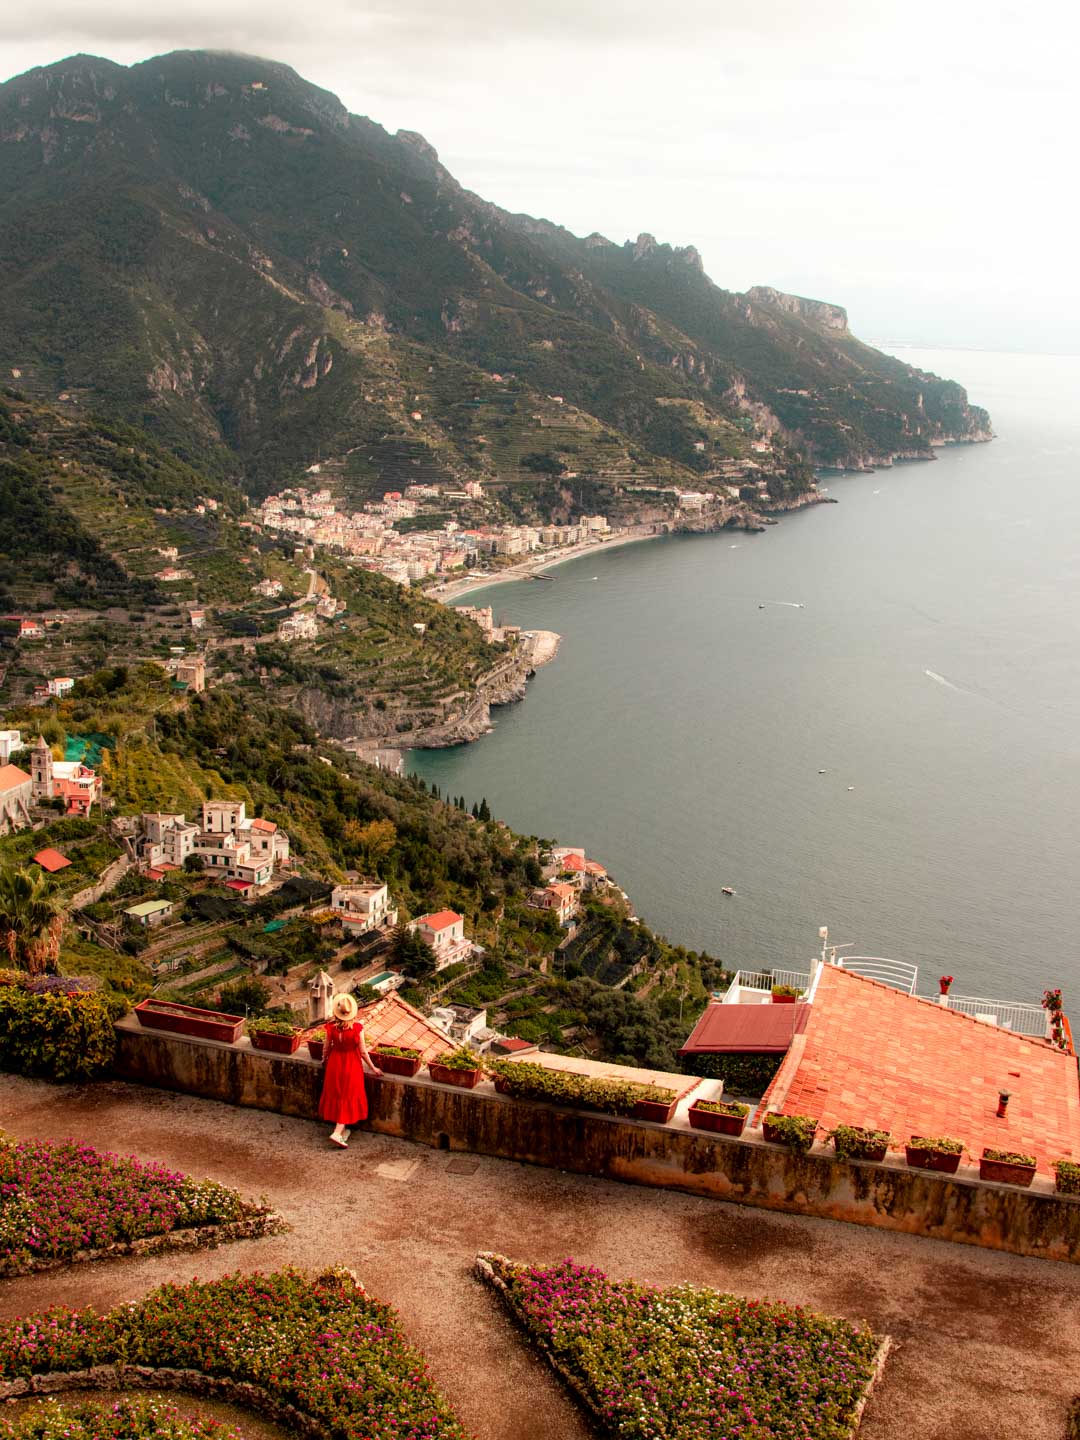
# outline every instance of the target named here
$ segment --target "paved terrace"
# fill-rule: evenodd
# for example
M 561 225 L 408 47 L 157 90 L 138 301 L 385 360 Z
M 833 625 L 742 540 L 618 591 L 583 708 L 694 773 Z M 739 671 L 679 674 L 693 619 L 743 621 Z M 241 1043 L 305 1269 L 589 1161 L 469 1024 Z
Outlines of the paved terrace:
M 0 1076 L 0 1126 L 19 1137 L 81 1140 L 214 1178 L 270 1200 L 294 1228 L 288 1235 L 185 1255 L 102 1263 L 0 1284 L 0 1315 L 6 1317 L 58 1303 L 104 1307 L 135 1298 L 159 1282 L 291 1264 L 312 1268 L 339 1261 L 355 1269 L 372 1292 L 392 1303 L 430 1360 L 433 1374 L 479 1440 L 589 1440 L 579 1412 L 469 1273 L 476 1252 L 492 1248 L 522 1259 L 550 1262 L 569 1255 L 618 1275 L 664 1285 L 693 1281 L 746 1295 L 777 1298 L 870 1323 L 897 1342 L 859 1433 L 867 1440 L 1012 1440 L 1062 1440 L 1066 1403 L 1080 1387 L 1080 1268 L 577 1176 L 485 1157 L 442 1152 L 395 1138 L 357 1133 L 348 1152 L 330 1150 L 321 1124 L 116 1082 L 87 1087 L 64 1087 Z

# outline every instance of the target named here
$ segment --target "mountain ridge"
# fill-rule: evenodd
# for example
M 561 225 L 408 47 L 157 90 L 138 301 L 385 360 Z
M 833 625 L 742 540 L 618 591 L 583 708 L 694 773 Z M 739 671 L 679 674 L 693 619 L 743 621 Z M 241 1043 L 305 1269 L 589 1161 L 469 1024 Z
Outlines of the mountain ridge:
M 695 247 L 664 245 L 645 233 L 621 246 L 596 234 L 580 239 L 553 222 L 508 213 L 461 186 L 425 138 L 408 129 L 391 133 L 279 62 L 225 52 L 178 51 L 127 67 L 86 55 L 38 68 L 0 85 L 0 274 L 0 365 L 20 387 L 51 403 L 94 403 L 152 431 L 184 458 L 231 475 L 257 495 L 322 457 L 339 461 L 342 482 L 358 491 L 406 476 L 405 464 L 433 464 L 452 476 L 518 477 L 526 454 L 550 453 L 558 465 L 612 479 L 715 480 L 722 461 L 751 458 L 750 441 L 767 444 L 770 491 L 793 496 L 809 487 L 812 465 L 863 468 L 898 457 L 929 458 L 939 443 L 990 438 L 989 417 L 956 385 L 894 361 L 851 337 L 842 307 L 757 286 L 741 295 L 709 279 Z M 556 427 L 537 418 L 552 395 L 578 412 L 574 426 Z M 573 428 L 590 431 L 583 454 Z

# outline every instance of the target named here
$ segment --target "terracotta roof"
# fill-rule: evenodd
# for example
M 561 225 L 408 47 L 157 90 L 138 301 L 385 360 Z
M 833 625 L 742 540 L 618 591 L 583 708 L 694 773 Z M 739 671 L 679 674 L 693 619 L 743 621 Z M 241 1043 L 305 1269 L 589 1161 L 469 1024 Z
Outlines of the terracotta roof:
M 533 1051 L 538 1050 L 537 1042 L 530 1042 L 515 1036 L 508 1036 L 493 1042 L 492 1049 L 509 1054 L 525 1051 Z
M 51 874 L 69 866 L 72 862 L 54 848 L 46 848 L 33 856 L 34 861 Z
M 548 892 L 554 894 L 563 899 L 573 897 L 577 893 L 572 885 L 565 883 L 555 882 L 547 886 Z
M 796 1036 L 764 1099 L 762 1108 L 812 1116 L 830 1129 L 841 1123 L 887 1129 L 901 1145 L 912 1135 L 949 1136 L 962 1141 L 976 1161 L 986 1146 L 1036 1155 L 1042 1171 L 1058 1158 L 1080 1159 L 1080 1095 L 1076 1058 L 1057 1050 L 1045 1041 L 1024 1037 L 833 966 L 823 968 L 812 1004 L 804 1007 L 809 1013 L 804 1033 Z M 1012 1093 L 1005 1119 L 996 1119 L 998 1095 L 1003 1088 Z
M 16 766 L 10 764 L 0 765 L 0 793 L 15 789 L 31 781 L 31 776 Z
M 267 833 L 275 833 L 278 827 L 276 823 L 270 822 L 264 819 L 255 819 L 251 821 L 251 829 L 261 831 Z
M 690 1054 L 785 1053 L 791 1044 L 797 1026 L 803 1030 L 810 1007 L 804 1004 L 733 1004 L 711 1003 L 704 1011 L 679 1053 Z
M 251 888 L 251 882 L 235 879 L 229 879 L 224 882 L 225 887 L 237 891 L 244 892 Z
M 365 1040 L 368 1045 L 381 1044 L 393 1045 L 420 1050 L 425 1062 L 452 1048 L 453 1043 L 416 1009 L 402 999 L 393 991 L 381 999 L 361 1008 L 359 1016 L 364 1027 Z
M 445 910 L 420 917 L 413 923 L 423 925 L 433 931 L 445 929 L 462 920 L 462 916 L 450 910 Z
M 607 875 L 606 868 L 598 862 L 591 860 L 587 860 L 585 866 L 586 872 L 595 875 Z
M 575 854 L 567 854 L 560 862 L 562 871 L 583 872 L 587 869 L 587 862 L 583 857 Z

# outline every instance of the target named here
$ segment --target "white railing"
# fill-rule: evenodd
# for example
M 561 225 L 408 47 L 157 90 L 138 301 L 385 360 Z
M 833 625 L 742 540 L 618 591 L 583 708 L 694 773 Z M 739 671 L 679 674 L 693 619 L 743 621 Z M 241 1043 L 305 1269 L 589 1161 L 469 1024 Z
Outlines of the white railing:
M 1049 1038 L 1050 1030 L 1047 1012 L 1041 1006 L 1023 1002 L 1003 1002 L 981 997 L 957 996 L 950 994 L 947 998 L 947 1007 L 972 1016 L 992 1016 L 997 1025 L 1017 1033 L 1037 1038 Z
M 740 991 L 747 990 L 763 996 L 771 994 L 774 985 L 785 985 L 801 990 L 807 989 L 810 982 L 810 973 L 776 969 L 770 972 L 740 970 L 734 974 L 729 989 L 724 992 L 714 992 L 714 998 L 729 1003 L 738 1003 Z
M 811 977 L 809 972 L 798 972 L 790 970 L 774 969 L 771 973 L 771 980 L 770 985 L 784 985 L 805 991 L 809 986 Z
M 915 995 L 918 976 L 918 967 L 902 961 L 896 961 L 882 957 L 844 956 L 837 963 L 840 967 L 867 978 L 878 981 L 911 995 Z

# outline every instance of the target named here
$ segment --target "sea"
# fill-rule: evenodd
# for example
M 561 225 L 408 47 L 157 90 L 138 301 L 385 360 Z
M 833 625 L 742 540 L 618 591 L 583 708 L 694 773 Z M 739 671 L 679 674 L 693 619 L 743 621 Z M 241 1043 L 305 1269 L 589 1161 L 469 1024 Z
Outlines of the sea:
M 474 591 L 459 603 L 494 606 L 497 620 L 561 633 L 559 657 L 532 680 L 525 702 L 496 711 L 493 733 L 471 745 L 410 754 L 409 769 L 470 804 L 482 798 L 516 830 L 584 848 L 608 867 L 651 928 L 734 967 L 805 969 L 827 925 L 831 942 L 919 965 L 919 991 L 934 994 L 939 974 L 955 976 L 954 993 L 1036 1003 L 1049 985 L 1080 997 L 1077 922 L 1080 858 L 1080 357 L 891 348 L 908 363 L 960 381 L 990 412 L 997 437 L 992 443 L 944 448 L 935 460 L 820 481 L 835 502 L 784 516 L 764 533 L 669 537 L 592 554 L 553 568 L 548 577 Z

